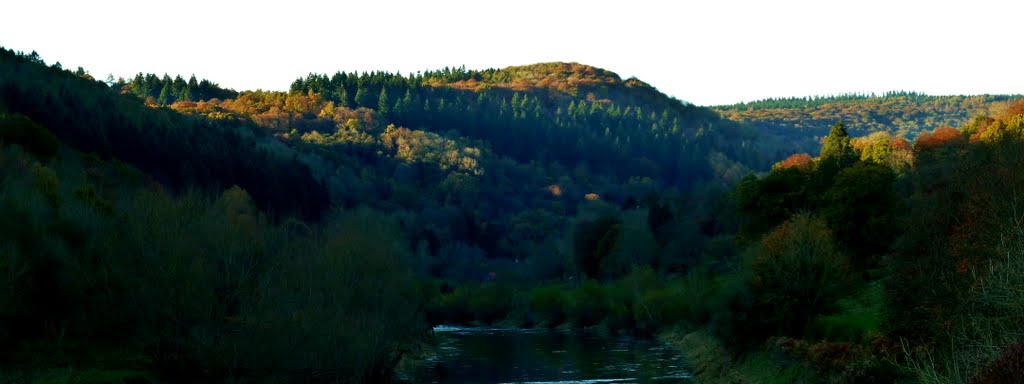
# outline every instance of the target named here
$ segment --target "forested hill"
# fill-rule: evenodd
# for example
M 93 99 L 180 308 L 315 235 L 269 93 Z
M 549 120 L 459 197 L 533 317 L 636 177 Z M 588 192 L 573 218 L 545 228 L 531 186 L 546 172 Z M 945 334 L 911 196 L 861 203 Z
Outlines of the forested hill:
M 422 72 L 407 76 L 382 72 L 360 73 L 311 74 L 292 83 L 291 92 L 320 94 L 337 107 L 370 108 L 397 125 L 436 132 L 451 132 L 456 135 L 487 142 L 496 152 L 522 162 L 558 163 L 568 167 L 582 166 L 624 180 L 634 176 L 645 176 L 673 185 L 684 187 L 717 177 L 708 159 L 717 159 L 721 163 L 735 161 L 752 168 L 766 168 L 771 162 L 748 150 L 756 138 L 741 125 L 721 118 L 713 111 L 668 97 L 647 84 L 635 79 L 624 80 L 610 71 L 575 63 L 548 63 L 478 71 L 461 68 Z
M 1012 101 L 1024 98 L 1020 95 L 933 96 L 912 92 L 890 92 L 883 95 L 850 94 L 825 97 L 804 97 L 769 99 L 746 103 L 713 107 L 724 117 L 738 122 L 749 123 L 768 141 L 778 140 L 779 144 L 795 152 L 816 153 L 822 139 L 837 121 L 843 121 L 853 136 L 865 136 L 871 133 L 882 131 L 912 139 L 922 132 L 942 127 L 958 127 L 966 125 L 977 116 L 999 115 Z
M 47 128 L 62 142 L 79 151 L 95 154 L 104 159 L 116 159 L 139 168 L 170 189 L 180 191 L 195 189 L 214 192 L 237 184 L 248 191 L 261 209 L 279 215 L 293 215 L 306 218 L 318 218 L 329 206 L 326 190 L 321 183 L 313 179 L 307 167 L 297 161 L 297 152 L 275 141 L 265 130 L 238 121 L 195 118 L 164 109 L 148 107 L 140 98 L 112 91 L 107 84 L 95 80 L 81 68 L 74 72 L 62 69 L 59 62 L 48 66 L 34 53 L 26 55 L 0 48 L 0 111 L 23 115 Z M 221 95 L 233 94 L 204 80 L 205 87 L 197 87 L 194 97 L 207 93 Z M 165 91 L 170 86 L 161 84 Z
M 909 382 L 911 375 L 946 382 L 998 383 L 1004 366 L 1022 360 L 1020 334 L 1024 309 L 1024 234 L 1015 192 L 1024 190 L 1024 99 L 1009 96 L 935 97 L 912 94 L 776 100 L 708 109 L 670 98 L 646 83 L 582 64 L 554 63 L 476 71 L 461 68 L 402 75 L 383 72 L 311 74 L 295 81 L 288 92 L 227 90 L 209 81 L 140 74 L 129 80 L 98 81 L 85 72 L 46 64 L 36 55 L 0 49 L 0 382 L 89 382 L 76 377 L 98 365 L 121 375 L 98 382 L 385 382 L 430 334 L 430 324 L 471 324 L 522 327 L 573 327 L 650 336 L 674 328 L 699 331 L 680 338 L 682 351 L 697 351 L 694 373 L 735 363 L 769 369 L 759 375 L 795 382 Z
M 228 91 L 209 81 L 139 73 L 130 80 L 97 81 L 84 70 L 72 71 L 44 63 L 39 57 L 5 50 L 0 54 L 0 112 L 23 116 L 48 130 L 70 148 L 136 167 L 157 183 L 177 193 L 196 190 L 215 195 L 235 184 L 248 193 L 259 208 L 275 218 L 300 217 L 314 222 L 334 207 L 353 209 L 360 206 L 400 217 L 407 248 L 422 256 L 415 268 L 443 278 L 472 278 L 506 261 L 530 261 L 509 267 L 510 273 L 543 278 L 562 276 L 570 260 L 565 245 L 575 222 L 651 207 L 691 224 L 670 236 L 667 231 L 660 241 L 678 243 L 678 249 L 718 233 L 707 203 L 752 170 L 767 169 L 773 160 L 753 151 L 756 136 L 742 125 L 719 117 L 714 111 L 670 98 L 637 79 L 622 79 L 612 72 L 579 64 L 554 63 L 478 71 L 451 69 L 404 75 L 381 72 L 306 76 L 295 81 L 289 92 Z M 696 263 L 696 254 L 682 252 L 659 262 L 666 271 L 683 270 Z M 626 255 L 607 271 L 611 277 L 628 270 L 630 262 Z

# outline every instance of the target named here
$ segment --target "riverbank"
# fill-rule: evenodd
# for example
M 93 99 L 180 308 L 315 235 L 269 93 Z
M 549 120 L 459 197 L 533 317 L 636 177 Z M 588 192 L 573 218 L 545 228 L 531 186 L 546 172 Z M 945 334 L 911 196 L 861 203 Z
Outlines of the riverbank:
M 143 352 L 127 348 L 105 347 L 80 347 L 66 345 L 60 346 L 49 344 L 39 344 L 26 347 L 16 353 L 3 357 L 3 367 L 0 371 L 0 384 L 20 384 L 24 383 L 41 384 L 73 383 L 82 384 L 109 384 L 113 383 L 138 384 L 146 383 L 153 384 L 165 383 L 161 376 L 151 368 L 152 362 Z
M 810 369 L 794 362 L 761 350 L 747 352 L 737 358 L 727 349 L 723 343 L 706 330 L 687 332 L 680 329 L 674 329 L 659 334 L 658 339 L 670 345 L 682 355 L 688 363 L 692 374 L 699 383 L 712 384 L 763 383 L 763 384 L 807 382 L 814 376 Z
M 749 383 L 779 384 L 788 383 L 885 383 L 898 382 L 902 376 L 899 371 L 885 356 L 891 352 L 883 339 L 875 339 L 865 343 L 811 341 L 782 337 L 769 338 L 763 345 L 749 347 L 741 350 L 731 349 L 708 329 L 689 331 L 677 328 L 661 333 L 658 339 L 669 344 L 685 358 L 695 378 L 702 384 L 726 384 Z

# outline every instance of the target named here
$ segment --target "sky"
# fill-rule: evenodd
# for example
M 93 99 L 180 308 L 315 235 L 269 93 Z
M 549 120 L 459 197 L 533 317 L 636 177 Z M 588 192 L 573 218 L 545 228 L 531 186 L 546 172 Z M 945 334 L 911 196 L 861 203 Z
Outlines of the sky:
M 233 89 L 286 90 L 293 80 L 305 74 L 379 70 L 404 73 L 464 65 L 471 70 L 556 61 L 580 62 L 646 81 L 669 95 L 700 105 L 720 105 L 767 98 L 901 90 L 936 94 L 1024 94 L 1020 22 L 1024 2 L 991 0 L 937 1 L 868 0 L 856 1 L 732 1 L 577 1 L 573 0 L 469 1 L 327 1 L 289 0 L 267 1 L 199 0 L 153 1 L 94 1 L 12 0 L 4 4 L 5 21 L 0 24 L 0 46 L 24 52 L 37 51 L 47 63 L 60 62 L 64 68 L 85 67 L 95 78 L 130 77 L 139 72 L 188 76 L 194 74 Z

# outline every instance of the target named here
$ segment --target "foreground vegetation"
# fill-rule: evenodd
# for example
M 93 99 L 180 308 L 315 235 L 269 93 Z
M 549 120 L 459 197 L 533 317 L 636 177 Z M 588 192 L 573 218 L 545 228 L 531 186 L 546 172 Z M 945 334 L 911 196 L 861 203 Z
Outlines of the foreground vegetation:
M 0 253 L 0 327 L 0 360 L 20 368 L 70 366 L 88 378 L 88 370 L 99 367 L 190 379 L 233 377 L 357 378 L 364 381 L 386 376 L 405 346 L 428 331 L 417 309 L 417 293 L 412 285 L 399 230 L 391 218 L 369 210 L 334 213 L 321 224 L 311 227 L 295 221 L 273 224 L 257 210 L 248 194 L 235 186 L 214 199 L 196 192 L 172 198 L 135 169 L 66 151 L 44 161 L 15 148 L 5 147 L 0 155 L 3 172 L 0 205 L 4 217 Z M 99 354 L 106 358 L 82 359 Z
M 755 124 L 726 120 L 713 111 L 666 97 L 645 83 L 579 64 L 556 63 L 482 71 L 449 69 L 404 76 L 388 73 L 312 75 L 296 80 L 289 92 L 233 92 L 210 82 L 141 74 L 130 80 L 96 82 L 84 70 L 68 71 L 29 55 L 4 50 L 0 56 L 0 359 L 6 381 L 236 381 L 379 382 L 429 334 L 430 324 L 492 324 L 520 327 L 571 327 L 664 338 L 684 349 L 700 377 L 761 382 L 1012 382 L 1020 373 L 1023 233 L 1016 193 L 1024 188 L 1024 104 L 1005 98 L 962 125 L 917 132 L 913 141 L 887 131 L 853 138 L 842 121 L 823 135 L 802 136 L 816 147 L 787 158 Z

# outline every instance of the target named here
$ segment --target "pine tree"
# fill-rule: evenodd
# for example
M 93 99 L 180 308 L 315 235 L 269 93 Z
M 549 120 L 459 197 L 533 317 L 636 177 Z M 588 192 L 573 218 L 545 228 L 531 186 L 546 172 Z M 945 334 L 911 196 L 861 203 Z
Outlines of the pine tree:
M 173 103 L 173 97 L 171 89 L 171 82 L 164 82 L 164 84 L 157 100 L 157 103 L 161 105 L 167 105 Z
M 832 127 L 830 132 L 823 144 L 820 157 L 822 160 L 831 159 L 837 160 L 841 164 L 847 165 L 853 162 L 850 160 L 856 160 L 857 156 L 852 146 L 849 135 L 845 127 L 844 123 L 841 121 Z
M 192 101 L 204 99 L 203 95 L 199 92 L 199 84 L 194 74 L 193 74 L 188 81 L 186 89 L 188 90 L 188 100 Z
M 389 113 L 391 109 L 391 105 L 388 97 L 386 88 L 382 87 L 379 97 L 378 104 L 378 112 L 385 115 Z
M 814 190 L 820 192 L 815 196 L 818 204 L 822 203 L 821 199 L 824 198 L 824 192 L 830 188 L 835 178 L 843 169 L 848 167 L 853 164 L 859 159 L 851 144 L 849 135 L 843 123 L 840 120 L 831 130 L 828 136 L 824 141 L 819 159 L 817 171 L 812 182 Z
M 337 100 L 336 105 L 340 107 L 349 107 L 348 94 L 343 84 L 338 86 L 335 92 L 335 96 Z
M 366 107 L 369 103 L 367 99 L 368 97 L 367 93 L 364 88 L 360 85 L 357 89 L 355 97 L 355 103 L 354 107 Z

